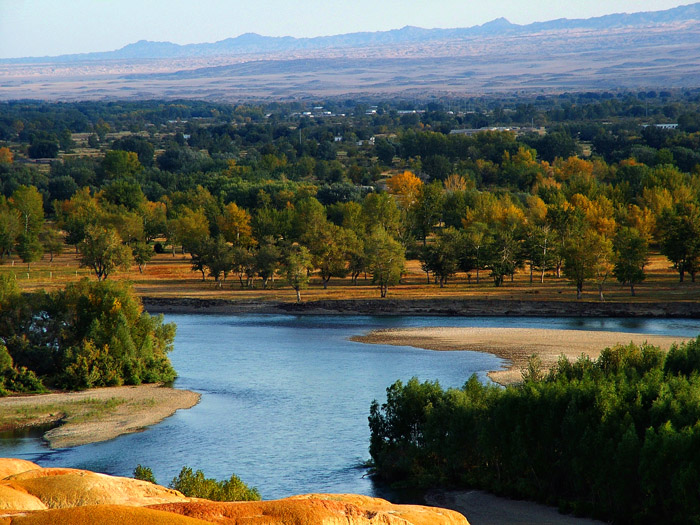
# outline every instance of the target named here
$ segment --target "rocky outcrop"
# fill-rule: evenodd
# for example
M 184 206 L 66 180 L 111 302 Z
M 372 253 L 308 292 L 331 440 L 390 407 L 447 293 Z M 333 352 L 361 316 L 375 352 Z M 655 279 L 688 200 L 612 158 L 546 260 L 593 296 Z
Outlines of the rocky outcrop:
M 106 525 L 143 524 L 157 524 L 192 525 L 209 523 L 234 525 L 468 525 L 467 520 L 459 513 L 444 509 L 411 505 L 396 505 L 381 499 L 355 495 L 312 494 L 271 501 L 255 502 L 216 502 L 186 497 L 177 491 L 135 479 L 111 476 L 78 469 L 56 468 L 42 468 L 30 462 L 11 459 L 0 459 L 0 473 L 10 473 L 0 480 L 0 525 L 59 525 L 102 524 Z

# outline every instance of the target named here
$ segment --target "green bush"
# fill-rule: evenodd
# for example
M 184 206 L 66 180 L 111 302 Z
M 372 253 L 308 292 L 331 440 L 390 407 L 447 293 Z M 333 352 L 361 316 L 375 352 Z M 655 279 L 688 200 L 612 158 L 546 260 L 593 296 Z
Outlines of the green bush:
M 250 488 L 236 476 L 232 475 L 229 480 L 218 481 L 212 478 L 205 478 L 203 473 L 200 469 L 195 472 L 189 467 L 183 467 L 178 476 L 172 480 L 169 486 L 170 487 L 181 492 L 186 496 L 206 499 L 214 501 L 257 501 L 261 499 L 260 495 L 256 488 Z
M 555 368 L 542 378 L 530 373 L 521 385 L 505 388 L 482 384 L 474 376 L 460 389 L 442 390 L 437 383 L 398 382 L 387 389 L 387 403 L 372 403 L 369 419 L 371 434 L 370 451 L 378 478 L 397 485 L 427 487 L 476 487 L 515 497 L 524 497 L 556 505 L 560 508 L 622 523 L 700 523 L 700 357 L 700 338 L 674 347 L 666 354 L 651 346 L 620 346 L 603 351 L 597 361 L 583 357 L 572 364 L 563 357 Z
M 133 475 L 135 479 L 149 482 L 155 484 L 157 484 L 156 480 L 152 471 L 149 467 L 145 467 L 140 464 L 138 464 L 134 471 Z

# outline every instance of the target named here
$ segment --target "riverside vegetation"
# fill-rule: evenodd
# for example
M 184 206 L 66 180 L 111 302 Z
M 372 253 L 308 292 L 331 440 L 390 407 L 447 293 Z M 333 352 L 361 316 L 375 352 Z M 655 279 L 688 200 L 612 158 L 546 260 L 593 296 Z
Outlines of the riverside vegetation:
M 21 294 L 13 279 L 2 277 L 0 281 L 0 393 L 17 392 L 43 392 L 50 388 L 77 390 L 95 387 L 172 381 L 176 375 L 166 355 L 171 349 L 176 326 L 162 323 L 162 317 L 152 316 L 142 311 L 141 303 L 128 286 L 122 283 L 81 281 L 67 286 L 64 290 L 48 293 Z
M 604 350 L 596 361 L 583 357 L 573 363 L 564 358 L 550 371 L 544 374 L 534 359 L 523 373 L 523 384 L 505 388 L 481 384 L 474 376 L 460 389 L 443 390 L 437 382 L 397 382 L 387 389 L 386 403 L 372 403 L 369 420 L 371 432 L 370 450 L 377 478 L 404 487 L 476 487 L 513 497 L 533 499 L 555 505 L 565 510 L 622 523 L 688 523 L 700 521 L 700 499 L 696 496 L 700 475 L 700 403 L 700 338 L 672 347 L 667 354 L 652 346 L 619 346 Z

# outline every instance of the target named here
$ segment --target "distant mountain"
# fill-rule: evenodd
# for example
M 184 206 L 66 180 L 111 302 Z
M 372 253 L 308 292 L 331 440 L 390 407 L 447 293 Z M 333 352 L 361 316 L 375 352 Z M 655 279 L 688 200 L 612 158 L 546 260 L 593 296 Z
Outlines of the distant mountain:
M 394 30 L 378 32 L 362 32 L 311 38 L 271 37 L 250 33 L 212 43 L 181 45 L 165 42 L 141 41 L 130 44 L 116 51 L 29 58 L 0 60 L 3 63 L 24 63 L 146 59 L 167 59 L 203 57 L 225 55 L 241 55 L 363 47 L 466 39 L 482 35 L 509 34 L 529 34 L 546 31 L 589 30 L 604 30 L 630 27 L 635 28 L 700 20 L 700 2 L 662 11 L 615 14 L 586 19 L 561 19 L 524 25 L 513 24 L 503 17 L 479 26 L 449 29 L 427 29 L 410 26 Z

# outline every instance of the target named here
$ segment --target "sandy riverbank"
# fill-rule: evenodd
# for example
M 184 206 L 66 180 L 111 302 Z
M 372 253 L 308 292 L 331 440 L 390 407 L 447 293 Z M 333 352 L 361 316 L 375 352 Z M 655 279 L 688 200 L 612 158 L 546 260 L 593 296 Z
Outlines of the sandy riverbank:
M 633 342 L 638 345 L 647 342 L 666 350 L 675 342 L 684 342 L 686 338 L 619 332 L 511 328 L 464 328 L 430 327 L 420 328 L 376 330 L 366 335 L 353 337 L 352 340 L 365 343 L 384 344 L 407 346 L 441 351 L 450 350 L 467 350 L 491 353 L 509 361 L 508 369 L 490 372 L 488 377 L 501 384 L 512 384 L 521 380 L 521 370 L 526 366 L 529 355 L 536 354 L 541 358 L 545 370 L 551 368 L 562 354 L 573 360 L 584 354 L 596 359 L 603 348 Z
M 45 433 L 44 438 L 51 448 L 61 448 L 108 440 L 123 434 L 141 431 L 146 427 L 159 422 L 173 414 L 179 409 L 190 408 L 199 402 L 200 395 L 194 392 L 166 387 L 155 384 L 92 389 L 78 392 L 55 393 L 0 398 L 0 430 L 54 424 L 59 425 Z
M 561 514 L 555 508 L 527 501 L 506 499 L 480 490 L 471 490 L 467 491 L 437 491 L 426 495 L 426 504 L 455 510 L 463 514 L 468 520 L 471 525 L 530 525 L 534 524 L 543 525 L 605 525 L 600 521 Z

